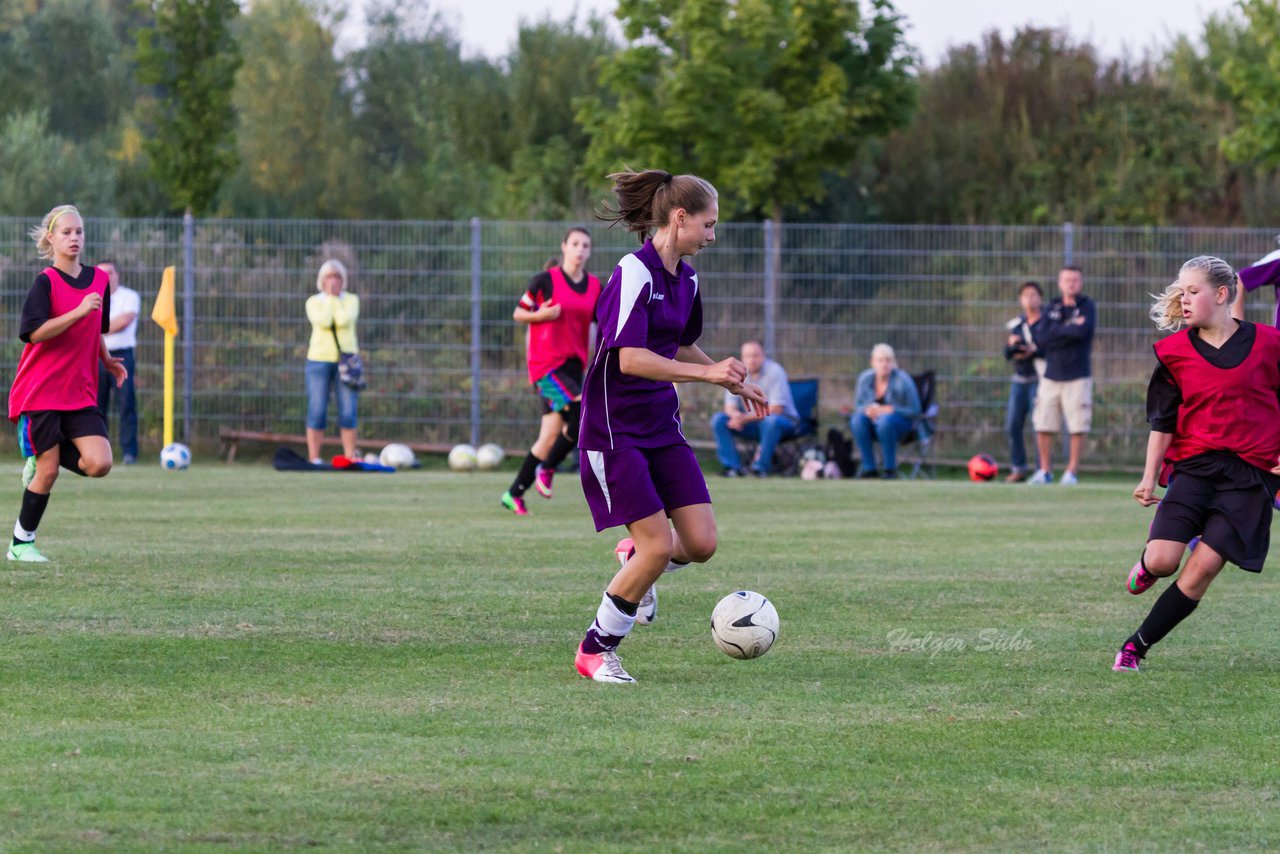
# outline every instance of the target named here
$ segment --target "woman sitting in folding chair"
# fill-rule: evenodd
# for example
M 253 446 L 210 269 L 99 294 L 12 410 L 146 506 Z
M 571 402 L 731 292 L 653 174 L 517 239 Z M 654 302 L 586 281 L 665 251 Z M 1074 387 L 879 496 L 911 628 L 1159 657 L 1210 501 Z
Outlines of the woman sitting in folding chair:
M 854 409 L 850 419 L 851 429 L 861 457 L 858 478 L 897 478 L 897 447 L 903 436 L 909 432 L 922 409 L 915 382 L 909 374 L 898 367 L 892 346 L 879 342 L 872 350 L 871 367 L 861 373 L 856 384 Z M 879 442 L 883 464 L 877 468 L 874 445 Z

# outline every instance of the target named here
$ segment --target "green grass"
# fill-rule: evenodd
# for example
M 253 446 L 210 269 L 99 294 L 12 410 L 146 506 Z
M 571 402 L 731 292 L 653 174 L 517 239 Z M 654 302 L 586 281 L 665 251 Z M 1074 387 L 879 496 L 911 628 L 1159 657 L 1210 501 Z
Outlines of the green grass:
M 1275 719 L 1277 577 L 1227 570 L 1198 612 L 1154 650 L 1141 675 L 1111 673 L 1113 652 L 1155 599 L 1122 590 L 1151 515 L 1128 499 L 1129 481 L 1038 489 L 1002 485 L 712 480 L 721 530 L 716 559 L 665 579 L 658 626 L 637 630 L 620 651 L 638 686 L 597 686 L 574 675 L 571 654 L 613 570 L 614 534 L 594 534 L 574 478 L 562 475 L 554 502 L 530 498 L 534 516 L 517 520 L 497 508 L 508 476 L 422 472 L 383 476 L 279 474 L 260 466 L 203 463 L 185 473 L 120 468 L 104 481 L 60 480 L 40 535 L 50 566 L 0 565 L 0 851 L 331 849 L 605 851 L 642 850 L 1076 850 L 1267 849 L 1280 845 Z M 760 590 L 776 602 L 783 628 L 774 650 L 757 661 L 735 662 L 714 649 L 707 623 L 716 600 L 739 587 Z M 17 467 L 9 500 L 17 511 Z

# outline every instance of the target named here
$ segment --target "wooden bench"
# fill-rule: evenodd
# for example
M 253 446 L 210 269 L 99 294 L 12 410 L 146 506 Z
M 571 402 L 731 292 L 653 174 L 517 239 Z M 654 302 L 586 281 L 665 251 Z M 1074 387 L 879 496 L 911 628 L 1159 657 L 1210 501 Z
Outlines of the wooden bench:
M 227 463 L 234 462 L 240 442 L 253 442 L 268 443 L 278 445 L 283 444 L 306 445 L 305 435 L 231 429 L 227 427 L 220 427 L 219 436 L 222 447 L 221 453 L 225 454 Z M 416 442 L 399 442 L 418 453 L 436 453 L 447 454 L 453 446 L 447 444 Z M 362 438 L 356 441 L 357 450 L 379 451 L 391 441 Z M 322 441 L 322 446 L 334 446 L 341 447 L 341 440 L 337 437 L 325 437 Z M 505 451 L 510 456 L 513 451 Z M 514 453 L 524 454 L 523 450 Z

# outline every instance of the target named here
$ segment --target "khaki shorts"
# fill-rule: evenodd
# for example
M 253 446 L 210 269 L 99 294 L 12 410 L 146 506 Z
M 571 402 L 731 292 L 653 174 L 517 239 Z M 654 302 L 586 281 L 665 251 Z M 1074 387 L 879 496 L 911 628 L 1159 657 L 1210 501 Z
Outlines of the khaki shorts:
M 1092 408 L 1092 379 L 1088 377 L 1069 381 L 1056 381 L 1045 378 L 1040 381 L 1033 411 L 1034 430 L 1039 433 L 1059 433 L 1064 416 L 1069 434 L 1081 434 L 1090 432 Z

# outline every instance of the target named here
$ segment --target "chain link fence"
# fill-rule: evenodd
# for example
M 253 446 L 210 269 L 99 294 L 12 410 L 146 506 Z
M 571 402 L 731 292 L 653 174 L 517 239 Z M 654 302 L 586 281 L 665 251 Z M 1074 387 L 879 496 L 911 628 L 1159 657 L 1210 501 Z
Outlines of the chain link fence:
M 337 257 L 351 270 L 351 289 L 361 297 L 359 336 L 370 382 L 360 401 L 361 436 L 427 442 L 493 441 L 515 449 L 531 442 L 540 410 L 524 374 L 523 330 L 510 316 L 530 277 L 557 252 L 567 223 L 197 220 L 187 246 L 181 219 L 88 219 L 86 261 L 116 260 L 123 282 L 144 295 L 137 363 L 141 439 L 155 449 L 160 437 L 162 333 L 147 320 L 164 266 L 178 265 L 180 315 L 193 319 L 180 332 L 178 389 L 190 389 L 176 409 L 187 442 L 212 446 L 221 427 L 301 434 L 305 405 L 303 367 L 310 331 L 303 309 L 323 260 Z M 1005 458 L 1004 413 L 1010 370 L 1002 355 L 1006 321 L 1017 314 L 1016 290 L 1023 280 L 1037 280 L 1051 297 L 1064 262 L 1083 267 L 1086 291 L 1100 306 L 1094 350 L 1095 408 L 1087 461 L 1110 466 L 1140 466 L 1145 446 L 1144 396 L 1157 332 L 1146 318 L 1150 294 L 1162 290 L 1188 256 L 1216 253 L 1238 267 L 1252 262 L 1273 248 L 1273 231 L 1239 229 L 785 225 L 757 224 L 720 225 L 717 242 L 695 260 L 703 286 L 705 317 L 704 350 L 717 357 L 736 353 L 743 339 L 763 338 L 792 377 L 819 377 L 822 427 L 848 425 L 840 414 L 875 342 L 892 343 L 904 370 L 938 372 L 939 455 L 960 460 L 980 450 Z M 22 345 L 15 336 L 22 303 L 40 265 L 26 233 L 33 220 L 0 217 L 0 324 L 11 332 L 0 341 L 0 392 L 7 393 Z M 683 387 L 686 436 L 709 440 L 709 416 L 720 406 L 717 389 Z M 606 279 L 619 257 L 635 248 L 634 239 L 619 231 L 593 226 L 594 249 L 589 268 Z M 1250 317 L 1264 323 L 1273 317 L 1269 297 L 1250 300 Z

